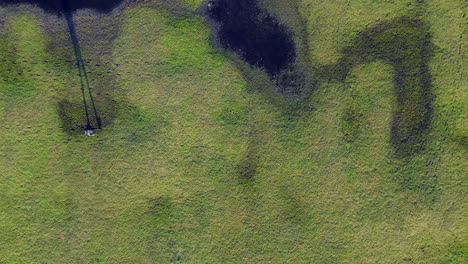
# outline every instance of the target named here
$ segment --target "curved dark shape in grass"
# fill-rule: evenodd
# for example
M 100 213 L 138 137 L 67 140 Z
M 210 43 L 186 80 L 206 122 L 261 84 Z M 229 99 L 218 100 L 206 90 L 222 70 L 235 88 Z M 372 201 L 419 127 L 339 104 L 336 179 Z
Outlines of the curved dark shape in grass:
M 281 70 L 286 69 L 291 63 L 295 61 L 296 53 L 294 43 L 285 26 L 281 25 L 277 20 L 259 7 L 256 0 L 220 0 L 216 1 L 210 1 L 208 5 L 208 15 L 220 25 L 218 36 L 222 46 L 235 52 L 251 65 L 264 68 L 271 76 L 278 74 Z
M 398 104 L 394 114 L 391 131 L 391 141 L 398 156 L 407 156 L 415 153 L 423 147 L 424 137 L 429 127 L 432 116 L 432 110 L 431 105 L 433 98 L 431 91 L 432 78 L 428 66 L 429 61 L 433 54 L 433 47 L 428 29 L 420 20 L 404 16 L 391 21 L 382 23 L 358 34 L 356 38 L 343 50 L 344 56 L 338 64 L 325 71 L 330 77 L 344 81 L 351 69 L 359 64 L 366 63 L 376 60 L 384 60 L 394 67 L 394 87 Z
M 58 13 L 63 12 L 65 8 L 69 11 L 73 12 L 79 9 L 89 8 L 94 9 L 100 12 L 108 12 L 123 2 L 125 0 L 2 0 L 0 4 L 19 4 L 24 3 L 29 4 L 33 4 L 37 5 L 41 8 L 49 12 Z

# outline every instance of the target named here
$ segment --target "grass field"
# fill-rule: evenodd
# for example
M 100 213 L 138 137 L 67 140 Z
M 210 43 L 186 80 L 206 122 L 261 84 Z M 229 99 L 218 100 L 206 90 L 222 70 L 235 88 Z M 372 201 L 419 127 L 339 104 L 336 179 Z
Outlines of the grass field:
M 114 14 L 99 14 L 89 10 L 78 10 L 74 17 L 81 48 L 104 127 L 95 137 L 85 137 L 77 127 L 84 124 L 79 81 L 65 20 L 31 5 L 11 5 L 0 8 L 0 150 L 0 263 L 351 263 L 467 263 L 467 144 L 466 25 L 467 4 L 460 0 L 393 1 L 355 0 L 320 1 L 316 0 L 263 0 L 263 6 L 289 27 L 298 46 L 299 66 L 315 83 L 301 99 L 276 94 L 264 72 L 245 65 L 231 54 L 212 45 L 210 24 L 200 13 L 201 0 L 153 1 L 135 1 Z M 403 16 L 415 17 L 422 21 L 431 37 L 433 52 L 428 62 L 432 83 L 432 118 L 421 150 L 404 157 L 396 156 L 392 138 L 392 119 L 399 106 L 394 86 L 395 68 L 384 60 L 374 60 L 353 66 L 343 80 L 326 77 L 322 69 L 340 62 L 346 49 L 362 31 Z

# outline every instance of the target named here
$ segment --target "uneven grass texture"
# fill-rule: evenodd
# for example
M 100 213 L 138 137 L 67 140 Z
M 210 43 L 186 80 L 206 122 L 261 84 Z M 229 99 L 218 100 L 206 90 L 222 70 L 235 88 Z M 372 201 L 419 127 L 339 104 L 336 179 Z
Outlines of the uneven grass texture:
M 315 0 L 290 1 L 266 0 L 261 3 L 295 33 L 299 56 L 317 71 L 328 65 L 337 65 L 347 48 L 363 31 L 404 16 L 415 17 L 424 24 L 431 36 L 434 54 L 426 61 L 431 74 L 432 119 L 424 137 L 424 146 L 414 155 L 398 157 L 392 144 L 392 124 L 395 112 L 400 111 L 394 84 L 394 65 L 379 57 L 349 67 L 343 80 L 318 76 L 317 86 L 293 112 L 287 109 L 292 103 L 278 95 L 255 89 L 228 53 L 210 45 L 211 30 L 204 17 L 195 11 L 203 4 L 201 0 L 167 1 L 138 1 L 118 13 L 103 15 L 86 9 L 75 13 L 76 28 L 91 85 L 105 126 L 95 137 L 87 137 L 72 129 L 81 123 L 79 81 L 65 20 L 28 5 L 0 7 L 0 235 L 0 263 L 390 263 L 467 263 L 466 167 L 467 163 L 466 86 L 466 5 L 459 0 L 396 1 L 350 0 L 323 1 Z

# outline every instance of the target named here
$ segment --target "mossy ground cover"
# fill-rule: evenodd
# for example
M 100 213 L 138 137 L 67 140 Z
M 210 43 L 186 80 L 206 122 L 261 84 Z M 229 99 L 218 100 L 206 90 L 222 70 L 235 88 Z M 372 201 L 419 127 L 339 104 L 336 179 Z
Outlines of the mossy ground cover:
M 466 263 L 466 132 L 465 39 L 464 28 L 466 8 L 460 1 L 427 1 L 422 4 L 399 1 L 293 1 L 286 7 L 283 1 L 266 0 L 263 5 L 292 29 L 301 63 L 321 73 L 323 65 L 337 65 L 346 49 L 363 31 L 404 16 L 415 15 L 426 27 L 435 49 L 427 63 L 431 74 L 432 118 L 424 139 L 424 147 L 411 157 L 397 158 L 392 140 L 392 121 L 398 109 L 398 96 L 395 92 L 394 65 L 378 58 L 349 68 L 344 80 L 316 76 L 313 92 L 301 99 L 284 97 L 261 86 L 272 85 L 261 72 L 235 61 L 229 53 L 212 46 L 210 26 L 198 11 L 202 1 L 185 0 L 172 5 L 166 1 L 138 1 L 118 13 L 103 15 L 87 10 L 78 11 L 74 17 L 83 54 L 105 127 L 92 138 L 68 130 L 80 121 L 80 109 L 62 107 L 63 102 L 80 105 L 79 82 L 66 24 L 63 19 L 26 5 L 0 8 L 0 121 L 2 125 L 0 151 L 0 263 Z

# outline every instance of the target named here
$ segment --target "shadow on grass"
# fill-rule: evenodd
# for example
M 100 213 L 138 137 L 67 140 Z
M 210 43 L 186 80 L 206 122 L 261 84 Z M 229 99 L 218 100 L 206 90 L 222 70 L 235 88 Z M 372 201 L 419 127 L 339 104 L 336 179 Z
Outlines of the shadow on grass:
M 63 13 L 65 19 L 67 23 L 71 41 L 75 55 L 77 68 L 78 68 L 83 104 L 87 123 L 86 127 L 92 127 L 100 129 L 102 128 L 102 123 L 95 104 L 91 88 L 89 82 L 86 66 L 83 60 L 81 50 L 78 39 L 72 13 L 68 6 L 65 5 L 65 9 Z M 92 112 L 92 116 L 95 119 L 90 118 L 90 112 Z
M 125 0 L 1 0 L 0 5 L 5 4 L 32 4 L 37 5 L 41 8 L 48 12 L 53 13 L 62 13 L 66 7 L 69 11 L 73 12 L 79 9 L 89 8 L 94 9 L 100 12 L 108 12 L 123 2 Z

